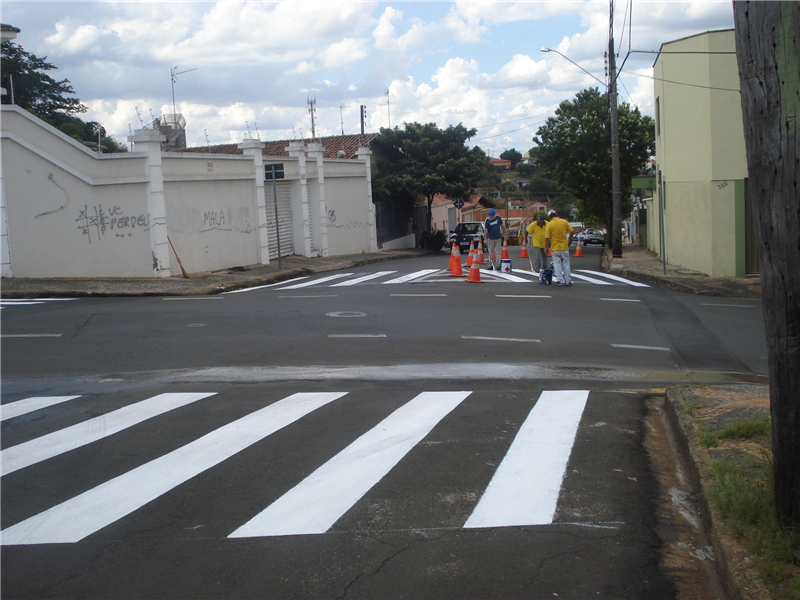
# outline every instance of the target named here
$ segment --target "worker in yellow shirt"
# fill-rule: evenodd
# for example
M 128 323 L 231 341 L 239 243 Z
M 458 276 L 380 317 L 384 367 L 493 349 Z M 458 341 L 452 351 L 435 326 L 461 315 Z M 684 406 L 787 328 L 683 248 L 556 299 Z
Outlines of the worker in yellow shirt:
M 555 210 L 551 210 L 548 214 L 548 222 L 546 226 L 545 237 L 545 244 L 547 249 L 552 251 L 554 276 L 557 280 L 557 284 L 561 286 L 571 286 L 570 260 L 569 247 L 572 241 L 574 231 L 567 221 L 559 217 Z
M 548 269 L 549 263 L 545 246 L 546 223 L 543 214 L 540 214 L 526 229 L 531 244 L 531 248 L 533 271 L 537 273 L 542 269 Z

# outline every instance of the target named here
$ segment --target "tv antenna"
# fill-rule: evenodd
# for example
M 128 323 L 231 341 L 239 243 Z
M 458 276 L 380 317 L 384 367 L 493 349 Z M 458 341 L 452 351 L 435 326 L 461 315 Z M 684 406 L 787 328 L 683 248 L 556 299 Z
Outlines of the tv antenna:
M 140 112 L 138 106 L 135 107 L 135 108 L 137 116 L 140 122 L 142 130 L 143 128 L 144 130 L 145 126 L 143 120 L 141 119 Z
M 389 128 L 391 128 L 391 124 L 390 105 L 390 101 L 389 94 L 390 96 L 390 91 L 387 87 L 386 93 L 387 101 L 387 110 L 388 118 Z
M 247 120 L 246 122 L 246 126 L 248 134 L 248 139 L 251 139 L 251 134 L 249 126 L 249 122 Z
M 342 131 L 342 136 L 344 136 L 345 135 L 343 123 L 343 114 L 344 104 L 341 104 L 340 107 L 340 116 Z
M 311 118 L 311 125 L 312 135 L 311 139 L 314 140 L 316 139 L 315 132 L 315 118 L 316 102 L 316 98 L 312 98 L 308 98 L 309 111 Z
M 179 72 L 177 71 L 178 67 L 177 66 L 171 69 L 172 94 L 173 100 L 173 115 L 177 115 L 175 96 L 175 90 L 174 85 L 177 80 L 177 75 L 179 75 L 193 71 L 198 69 L 194 68 Z

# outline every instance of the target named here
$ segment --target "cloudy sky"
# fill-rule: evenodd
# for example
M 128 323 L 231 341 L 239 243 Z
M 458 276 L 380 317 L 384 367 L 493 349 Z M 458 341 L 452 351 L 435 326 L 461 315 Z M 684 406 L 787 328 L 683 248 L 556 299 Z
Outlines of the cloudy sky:
M 462 123 L 479 131 L 472 141 L 494 157 L 512 147 L 524 153 L 532 146 L 531 137 L 562 100 L 573 98 L 580 89 L 603 85 L 557 53 L 541 53 L 542 46 L 557 50 L 601 81 L 606 81 L 604 54 L 609 46 L 609 4 L 608 0 L 405 2 L 283 0 L 279 2 L 224 0 L 203 2 L 181 1 L 78 1 L 50 2 L 2 0 L 2 22 L 22 29 L 15 42 L 59 68 L 51 76 L 69 79 L 77 96 L 90 108 L 84 118 L 101 122 L 119 142 L 156 116 L 173 112 L 172 71 L 178 72 L 174 89 L 177 111 L 186 117 L 189 146 L 242 141 L 247 136 L 270 140 L 311 137 L 310 99 L 314 99 L 317 136 L 360 132 L 359 106 L 366 105 L 368 133 L 407 122 L 435 122 L 441 127 Z M 618 0 L 614 2 L 614 37 L 622 71 L 619 97 L 653 116 L 652 67 L 656 55 L 628 50 L 654 51 L 664 42 L 703 32 L 734 27 L 731 0 L 682 2 L 672 1 Z

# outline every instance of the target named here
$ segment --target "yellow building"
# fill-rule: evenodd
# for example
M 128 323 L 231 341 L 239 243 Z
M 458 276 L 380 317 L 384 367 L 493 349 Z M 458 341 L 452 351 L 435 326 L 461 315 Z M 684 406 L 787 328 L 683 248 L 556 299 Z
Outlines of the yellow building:
M 714 276 L 743 276 L 758 272 L 757 243 L 749 206 L 749 191 L 734 30 L 723 30 L 703 33 L 663 44 L 654 65 L 655 97 L 657 193 L 647 207 L 647 247 L 665 257 L 667 262 Z

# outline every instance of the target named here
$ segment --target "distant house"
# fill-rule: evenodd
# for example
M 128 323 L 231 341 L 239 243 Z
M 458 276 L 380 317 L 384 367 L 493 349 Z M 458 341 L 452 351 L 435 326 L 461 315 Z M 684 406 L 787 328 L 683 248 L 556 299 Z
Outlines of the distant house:
M 489 161 L 490 165 L 501 168 L 506 171 L 511 170 L 512 166 L 512 161 L 508 160 L 496 158 L 490 158 Z
M 654 65 L 656 148 L 656 194 L 646 203 L 647 247 L 664 256 L 668 262 L 715 276 L 740 276 L 757 273 L 759 269 L 755 229 L 750 213 L 750 201 L 734 33 L 733 29 L 703 33 L 663 44 Z

